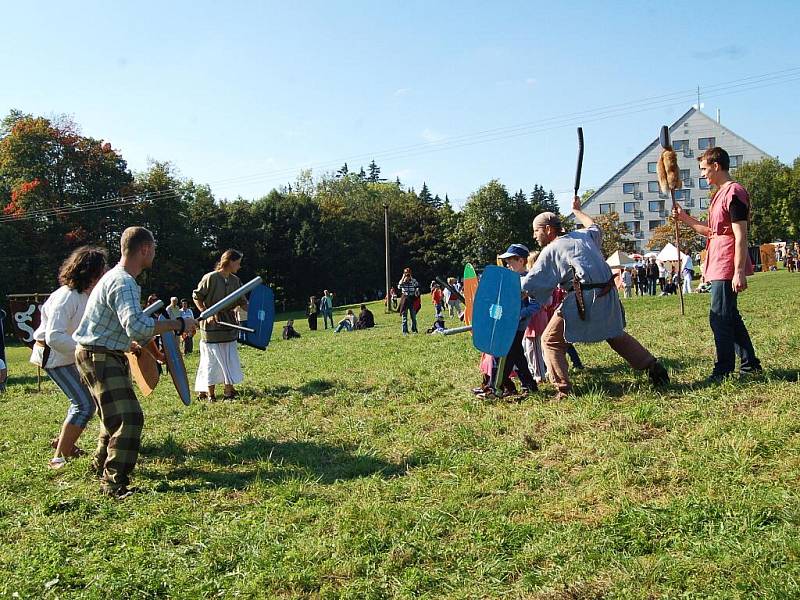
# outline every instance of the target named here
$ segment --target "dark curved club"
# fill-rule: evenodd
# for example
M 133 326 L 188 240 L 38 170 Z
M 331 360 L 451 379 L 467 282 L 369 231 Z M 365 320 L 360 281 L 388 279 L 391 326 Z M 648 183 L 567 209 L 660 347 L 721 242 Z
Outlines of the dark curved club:
M 582 127 L 577 127 L 578 141 L 578 155 L 574 188 L 574 195 L 577 196 L 580 185 L 582 170 L 582 166 L 584 154 L 584 140 Z
M 671 143 L 670 138 L 669 129 L 667 125 L 663 125 L 660 131 L 659 138 L 660 144 L 662 148 L 666 149 L 671 147 Z
M 466 303 L 465 297 L 460 293 L 452 286 L 440 277 L 436 275 L 435 279 L 438 283 L 449 290 L 452 294 L 456 296 L 461 303 Z

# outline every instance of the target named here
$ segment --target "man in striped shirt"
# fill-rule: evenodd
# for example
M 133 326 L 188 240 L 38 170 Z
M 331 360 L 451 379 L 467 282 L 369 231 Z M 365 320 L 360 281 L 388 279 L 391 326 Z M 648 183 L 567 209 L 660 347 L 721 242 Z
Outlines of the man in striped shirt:
M 402 316 L 401 318 L 403 335 L 408 335 L 408 327 L 407 316 L 410 312 L 412 325 L 412 333 L 418 333 L 417 327 L 415 303 L 420 295 L 420 289 L 417 280 L 412 277 L 411 268 L 405 267 L 402 277 L 398 284 L 401 295 L 399 310 Z
M 84 315 L 72 338 L 78 343 L 75 351 L 76 365 L 83 381 L 91 391 L 101 422 L 101 430 L 92 465 L 101 479 L 101 492 L 115 498 L 124 499 L 133 492 L 128 487 L 130 475 L 138 457 L 144 420 L 142 410 L 132 386 L 128 362 L 124 354 L 136 344 L 166 331 L 194 334 L 197 325 L 195 319 L 183 318 L 157 321 L 143 313 L 141 306 L 141 290 L 135 279 L 143 270 L 151 267 L 155 256 L 156 244 L 151 232 L 143 227 L 129 227 L 121 235 L 121 261 L 103 276 L 94 288 L 89 298 Z

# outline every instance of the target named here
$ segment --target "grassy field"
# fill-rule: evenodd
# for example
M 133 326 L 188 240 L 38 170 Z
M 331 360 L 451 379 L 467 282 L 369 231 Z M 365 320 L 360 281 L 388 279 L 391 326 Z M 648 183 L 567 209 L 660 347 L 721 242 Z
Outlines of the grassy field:
M 565 402 L 552 403 L 550 386 L 522 402 L 484 402 L 469 393 L 480 380 L 469 336 L 401 336 L 398 315 L 386 315 L 374 304 L 378 328 L 357 333 L 308 332 L 304 321 L 295 322 L 303 337 L 288 343 L 276 338 L 267 351 L 241 350 L 247 381 L 237 402 L 182 406 L 168 380 L 143 405 L 146 418 L 143 449 L 133 480 L 143 491 L 122 503 L 101 497 L 82 457 L 56 473 L 46 469 L 50 441 L 62 422 L 67 402 L 48 380 L 39 395 L 25 348 L 10 348 L 11 386 L 0 402 L 0 596 L 27 598 L 630 598 L 800 598 L 800 318 L 797 312 L 800 276 L 781 272 L 756 275 L 739 302 L 767 372 L 760 379 L 705 388 L 699 383 L 713 365 L 713 345 L 708 322 L 709 295 L 688 296 L 686 318 L 679 318 L 677 297 L 626 299 L 629 330 L 666 362 L 674 381 L 668 389 L 654 393 L 642 374 L 631 372 L 605 344 L 578 347 L 587 369 L 575 375 L 576 395 Z M 91 448 L 98 426 L 93 420 L 81 444 Z M 420 319 L 422 330 L 431 323 L 432 313 L 427 298 Z M 196 371 L 197 355 L 187 360 L 191 378 Z

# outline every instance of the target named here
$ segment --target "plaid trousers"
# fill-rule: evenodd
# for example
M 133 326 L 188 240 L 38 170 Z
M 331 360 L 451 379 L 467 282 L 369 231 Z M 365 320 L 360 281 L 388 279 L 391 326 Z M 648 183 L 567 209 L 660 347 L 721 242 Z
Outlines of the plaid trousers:
M 76 365 L 83 381 L 91 392 L 101 423 L 101 429 L 92 465 L 102 477 L 102 487 L 108 491 L 129 485 L 129 476 L 135 466 L 140 448 L 144 419 L 141 407 L 133 389 L 128 363 L 124 354 L 100 349 L 96 350 L 85 348 L 79 345 L 76 350 Z

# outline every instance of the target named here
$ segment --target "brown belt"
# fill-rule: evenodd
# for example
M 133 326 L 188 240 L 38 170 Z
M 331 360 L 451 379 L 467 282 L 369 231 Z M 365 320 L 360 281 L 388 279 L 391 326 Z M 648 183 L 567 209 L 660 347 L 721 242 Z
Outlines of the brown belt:
M 89 345 L 85 345 L 79 344 L 78 346 L 79 348 L 92 353 L 107 354 L 121 358 L 125 359 L 125 352 L 120 350 L 116 350 L 110 349 L 100 346 Z

